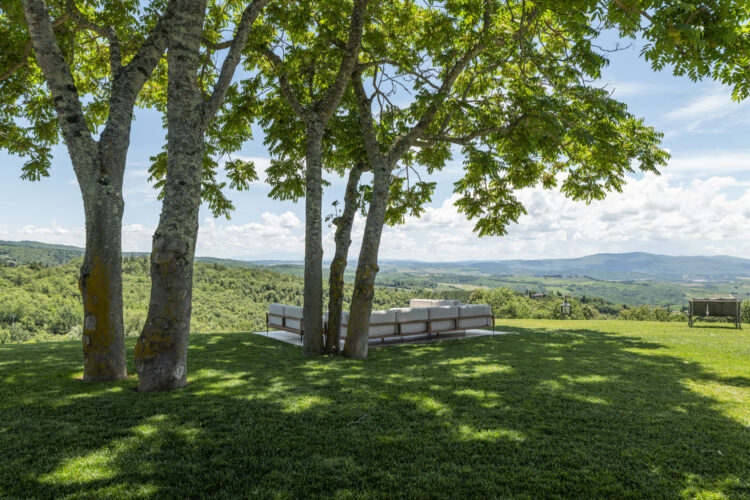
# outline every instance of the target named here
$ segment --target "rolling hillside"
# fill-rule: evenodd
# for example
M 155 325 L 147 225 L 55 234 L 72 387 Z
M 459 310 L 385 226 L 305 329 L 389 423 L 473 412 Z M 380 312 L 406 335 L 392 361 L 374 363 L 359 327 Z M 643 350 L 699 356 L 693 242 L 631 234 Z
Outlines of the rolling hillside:
M 645 253 L 604 253 L 569 259 L 511 260 L 485 261 L 445 262 L 436 263 L 400 260 L 383 260 L 380 264 L 382 274 L 431 275 L 491 276 L 584 277 L 595 280 L 624 281 L 658 281 L 681 282 L 730 281 L 750 278 L 750 260 L 727 256 L 670 256 Z M 37 262 L 47 265 L 61 265 L 83 254 L 83 249 L 75 246 L 55 245 L 29 241 L 0 241 L 0 262 L 22 265 Z M 208 257 L 196 257 L 197 262 L 215 263 L 230 267 L 260 268 L 264 267 L 288 274 L 301 274 L 302 263 L 289 261 L 254 261 Z M 126 256 L 147 255 L 142 252 L 125 252 Z M 349 262 L 348 270 L 353 271 L 357 263 Z

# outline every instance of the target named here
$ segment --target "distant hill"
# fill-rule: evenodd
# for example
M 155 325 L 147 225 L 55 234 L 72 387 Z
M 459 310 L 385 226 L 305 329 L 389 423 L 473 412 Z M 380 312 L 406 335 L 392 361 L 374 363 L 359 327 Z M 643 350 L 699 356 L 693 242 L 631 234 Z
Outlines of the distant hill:
M 562 276 L 584 276 L 596 279 L 624 281 L 631 280 L 644 280 L 695 281 L 737 279 L 750 277 L 750 260 L 727 256 L 669 256 L 637 252 L 635 253 L 604 253 L 569 259 L 514 260 L 498 261 L 475 261 L 444 263 L 429 263 L 409 261 L 383 261 L 380 266 L 382 271 L 406 273 L 410 272 L 453 273 L 488 275 Z
M 25 265 L 35 262 L 48 266 L 64 265 L 74 258 L 79 257 L 83 254 L 83 249 L 73 246 L 49 244 L 31 241 L 0 241 L 0 262 L 12 265 Z
M 68 264 L 73 258 L 83 257 L 84 249 L 76 246 L 49 244 L 31 241 L 0 241 L 0 262 L 12 265 L 27 265 L 33 263 L 40 263 L 47 266 L 54 266 Z M 238 260 L 209 257 L 195 257 L 197 262 L 215 263 L 228 267 L 255 268 L 265 267 L 261 264 Z M 125 257 L 149 255 L 145 252 L 122 252 Z
M 750 260 L 727 256 L 669 256 L 637 252 L 633 253 L 604 253 L 569 259 L 474 261 L 434 263 L 402 260 L 385 260 L 380 262 L 381 274 L 433 275 L 442 274 L 470 276 L 538 276 L 585 277 L 596 280 L 627 281 L 647 282 L 652 281 L 691 282 L 714 281 L 733 281 L 750 277 Z M 62 265 L 83 254 L 83 249 L 75 246 L 55 245 L 29 241 L 0 241 L 0 262 L 22 265 L 37 262 L 47 265 Z M 218 264 L 228 267 L 251 268 L 268 268 L 285 274 L 302 275 L 303 264 L 299 261 L 259 260 L 254 261 L 208 257 L 197 257 L 195 261 Z M 125 252 L 125 256 L 148 255 L 142 252 Z M 348 273 L 352 273 L 357 265 L 351 261 L 347 268 Z

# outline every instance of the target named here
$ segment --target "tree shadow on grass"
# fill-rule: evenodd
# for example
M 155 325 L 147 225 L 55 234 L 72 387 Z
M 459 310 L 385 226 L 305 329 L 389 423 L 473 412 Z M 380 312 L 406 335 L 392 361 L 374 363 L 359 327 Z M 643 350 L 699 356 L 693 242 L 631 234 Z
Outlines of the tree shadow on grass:
M 22 365 L 0 366 L 0 379 L 8 396 L 0 405 L 4 415 L 0 424 L 0 447 L 6 455 L 0 477 L 0 496 L 77 497 L 129 496 L 182 497 L 423 497 L 641 497 L 668 498 L 714 494 L 735 497 L 750 496 L 750 430 L 728 406 L 690 387 L 693 380 L 740 388 L 694 362 L 666 354 L 660 343 L 590 330 L 551 332 L 527 331 L 516 334 L 373 350 L 367 362 L 328 358 L 304 359 L 297 348 L 255 335 L 195 336 L 191 339 L 189 387 L 172 393 L 140 394 L 133 391 L 135 379 L 113 384 L 84 384 L 73 381 L 80 364 L 80 346 L 76 357 L 62 344 L 46 351 L 12 351 Z M 41 356 L 51 356 L 32 370 L 26 368 Z M 0 363 L 10 354 L 0 350 Z

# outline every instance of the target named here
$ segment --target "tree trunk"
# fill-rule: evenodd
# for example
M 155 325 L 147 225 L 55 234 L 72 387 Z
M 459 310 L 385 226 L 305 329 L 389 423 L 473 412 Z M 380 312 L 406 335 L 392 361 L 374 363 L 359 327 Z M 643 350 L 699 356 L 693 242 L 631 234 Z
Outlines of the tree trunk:
M 110 45 L 110 92 L 107 122 L 97 143 L 92 136 L 69 64 L 58 46 L 46 2 L 42 0 L 23 0 L 22 4 L 37 62 L 42 70 L 52 97 L 60 126 L 82 194 L 86 224 L 86 247 L 79 282 L 84 311 L 83 351 L 84 355 L 84 380 L 91 381 L 117 380 L 126 377 L 126 361 L 123 326 L 121 262 L 121 225 L 123 212 L 122 185 L 130 134 L 133 109 L 137 95 L 162 57 L 167 41 L 167 29 L 173 8 L 171 2 L 129 63 L 123 67 L 118 51 L 113 53 Z
M 121 225 L 124 205 L 121 194 L 121 189 L 106 182 L 103 175 L 99 182 L 82 191 L 84 199 L 86 230 L 86 244 L 83 264 L 80 271 L 79 284 L 83 302 L 84 322 L 82 339 L 84 360 L 84 381 L 108 381 L 124 379 L 127 375 L 127 361 L 125 348 L 123 323 Z M 118 178 L 122 179 L 122 168 Z M 124 168 L 124 154 L 122 161 Z
M 305 257 L 303 310 L 303 355 L 320 355 L 323 351 L 323 321 L 322 314 L 323 300 L 322 277 L 322 260 L 323 256 L 322 241 L 322 145 L 324 125 L 320 120 L 313 118 L 307 120 L 306 149 L 306 200 Z
M 328 327 L 328 334 L 326 338 L 326 353 L 335 354 L 339 352 L 340 342 L 340 327 L 342 315 L 344 292 L 344 274 L 347 263 L 348 251 L 351 244 L 351 234 L 353 222 L 357 207 L 357 188 L 362 172 L 362 164 L 356 164 L 349 173 L 345 195 L 343 213 L 333 221 L 336 226 L 335 237 L 335 255 L 330 267 L 329 284 Z
M 138 391 L 169 390 L 185 386 L 187 382 L 187 352 L 191 321 L 193 267 L 201 194 L 202 165 L 204 150 L 201 104 L 202 98 L 198 82 L 199 51 L 206 0 L 180 0 L 172 29 L 168 49 L 168 147 L 167 170 L 162 211 L 158 227 L 154 235 L 151 259 L 151 296 L 146 323 L 135 348 L 135 358 L 139 379 Z
M 370 318 L 373 303 L 375 278 L 379 269 L 377 263 L 379 246 L 384 224 L 391 179 L 391 168 L 380 156 L 377 163 L 373 169 L 374 176 L 372 197 L 367 217 L 355 278 L 354 288 L 344 349 L 344 356 L 363 359 L 367 357 L 368 347 L 368 335 Z

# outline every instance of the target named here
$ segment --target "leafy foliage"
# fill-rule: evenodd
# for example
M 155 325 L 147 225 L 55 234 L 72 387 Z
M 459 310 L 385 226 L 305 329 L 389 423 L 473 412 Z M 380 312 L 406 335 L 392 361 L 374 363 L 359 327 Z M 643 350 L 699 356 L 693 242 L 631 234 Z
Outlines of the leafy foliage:
M 144 41 L 166 5 L 165 0 L 152 0 L 144 5 L 134 0 L 125 1 L 49 0 L 47 4 L 60 48 L 71 70 L 78 94 L 82 100 L 84 117 L 92 132 L 96 132 L 107 120 L 112 77 L 108 41 L 91 25 L 110 26 L 116 31 L 123 65 L 130 61 Z M 21 4 L 17 1 L 2 1 L 0 5 L 0 30 L 3 34 L 0 45 L 0 148 L 26 159 L 21 177 L 30 180 L 37 180 L 48 175 L 51 157 L 51 147 L 59 142 L 61 138 L 58 120 L 43 74 L 36 62 Z
M 595 15 L 607 14 L 614 23 L 622 36 L 633 38 L 640 36 L 647 42 L 640 53 L 650 62 L 654 70 L 662 70 L 670 66 L 674 75 L 687 76 L 694 81 L 706 78 L 715 79 L 733 88 L 733 97 L 737 100 L 746 99 L 750 94 L 750 77 L 748 71 L 750 67 L 750 5 L 747 1 L 727 0 L 670 0 L 658 2 L 651 0 L 615 0 L 595 9 Z
M 0 265 L 0 340 L 41 340 L 57 338 L 62 335 L 79 336 L 81 331 L 80 294 L 76 285 L 80 262 L 78 258 L 62 266 L 46 267 L 38 264 L 12 267 Z M 236 332 L 265 330 L 265 316 L 270 302 L 302 305 L 303 283 L 301 278 L 260 269 L 252 269 L 197 262 L 195 266 L 191 330 L 195 332 Z M 138 336 L 145 321 L 150 289 L 148 257 L 126 257 L 123 262 L 123 290 L 125 330 L 127 336 Z M 412 291 L 378 288 L 375 303 L 378 308 L 407 307 L 413 295 Z M 346 294 L 351 297 L 351 288 L 347 285 Z

